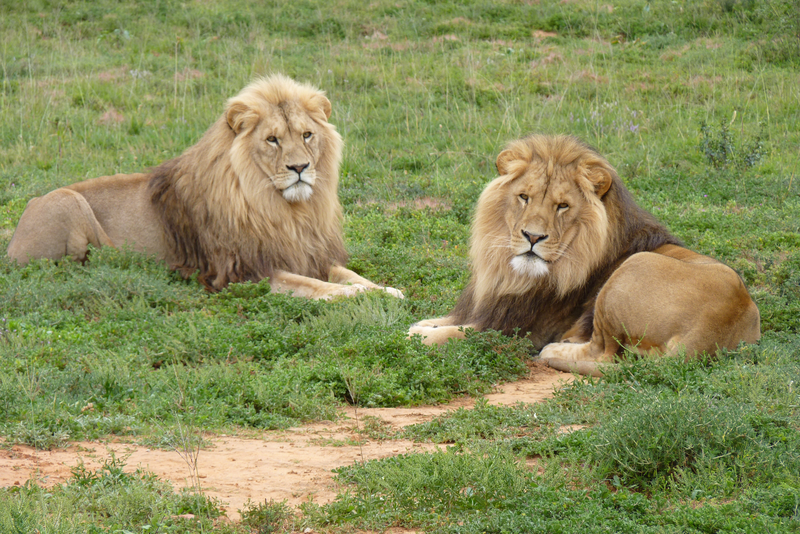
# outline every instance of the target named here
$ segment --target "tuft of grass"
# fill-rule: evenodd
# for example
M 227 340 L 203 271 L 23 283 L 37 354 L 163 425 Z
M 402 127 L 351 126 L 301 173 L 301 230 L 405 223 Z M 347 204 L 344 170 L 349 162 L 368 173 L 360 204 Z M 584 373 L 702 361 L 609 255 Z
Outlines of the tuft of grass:
M 401 432 L 402 436 L 411 439 L 441 443 L 451 443 L 466 447 L 477 440 L 499 441 L 508 443 L 528 451 L 537 443 L 544 442 L 559 434 L 562 426 L 572 424 L 573 419 L 568 415 L 556 413 L 546 405 L 535 405 L 520 403 L 513 406 L 491 405 L 484 399 L 479 399 L 471 409 L 460 408 L 430 421 L 409 426 Z
M 245 508 L 240 511 L 242 519 L 242 524 L 249 527 L 259 534 L 270 534 L 278 532 L 286 532 L 293 529 L 294 525 L 293 522 L 294 514 L 291 508 L 285 501 L 279 502 L 273 500 L 265 501 L 263 503 L 255 504 L 248 500 L 245 504 Z

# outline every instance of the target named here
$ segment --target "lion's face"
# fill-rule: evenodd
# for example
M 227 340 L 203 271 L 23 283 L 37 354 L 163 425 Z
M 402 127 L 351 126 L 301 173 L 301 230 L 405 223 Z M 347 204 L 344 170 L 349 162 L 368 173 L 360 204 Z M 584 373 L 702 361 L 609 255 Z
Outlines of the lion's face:
M 608 218 L 602 199 L 612 182 L 613 169 L 599 155 L 570 137 L 547 138 L 535 136 L 513 143 L 497 157 L 497 166 L 501 176 L 492 181 L 482 193 L 476 212 L 471 253 L 474 271 L 479 272 L 477 294 L 521 293 L 545 279 L 562 294 L 583 284 L 605 255 L 608 245 Z
M 521 176 L 509 183 L 505 190 L 507 207 L 505 221 L 508 232 L 510 266 L 519 274 L 535 277 L 547 275 L 551 266 L 559 262 L 568 252 L 581 227 L 580 216 L 587 211 L 586 199 L 565 170 L 559 167 L 552 178 L 547 179 L 546 170 L 541 162 L 536 162 Z
M 253 161 L 258 165 L 274 186 L 288 202 L 307 201 L 312 195 L 317 178 L 316 167 L 320 152 L 320 144 L 319 127 L 296 102 L 287 102 L 281 107 L 270 105 L 261 112 L 261 120 L 251 135 Z
M 331 110 L 330 103 L 320 92 L 307 101 L 285 99 L 275 102 L 264 99 L 257 100 L 241 98 L 230 102 L 227 114 L 228 123 L 236 135 L 233 145 L 234 149 L 244 146 L 250 161 L 258 168 L 261 177 L 244 186 L 257 189 L 251 193 L 258 194 L 258 189 L 273 188 L 289 203 L 307 202 L 316 191 L 318 180 L 318 163 L 326 150 L 332 129 L 327 122 Z

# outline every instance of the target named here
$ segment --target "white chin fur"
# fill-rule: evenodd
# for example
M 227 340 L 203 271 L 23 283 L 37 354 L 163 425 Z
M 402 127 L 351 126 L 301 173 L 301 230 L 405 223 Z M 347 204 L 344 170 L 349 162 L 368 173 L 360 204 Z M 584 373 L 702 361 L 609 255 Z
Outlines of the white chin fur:
M 538 258 L 531 259 L 521 256 L 515 256 L 510 263 L 513 269 L 519 274 L 535 278 L 541 277 L 547 275 L 549 272 L 549 268 L 546 262 Z
M 313 190 L 311 186 L 304 182 L 298 181 L 293 185 L 283 190 L 282 195 L 284 199 L 291 203 L 305 201 L 311 197 Z

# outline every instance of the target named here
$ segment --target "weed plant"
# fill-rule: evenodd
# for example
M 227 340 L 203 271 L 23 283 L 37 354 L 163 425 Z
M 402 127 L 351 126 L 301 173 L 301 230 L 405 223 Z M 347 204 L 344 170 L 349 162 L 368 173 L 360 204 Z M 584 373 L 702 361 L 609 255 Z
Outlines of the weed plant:
M 0 490 L 0 530 L 14 532 L 229 532 L 290 530 L 300 525 L 335 531 L 406 526 L 433 532 L 791 532 L 800 530 L 800 482 L 797 477 L 800 304 L 800 207 L 797 148 L 800 144 L 799 25 L 796 0 L 559 2 L 473 1 L 278 2 L 83 1 L 0 2 L 0 250 L 5 248 L 28 199 L 80 179 L 150 168 L 190 147 L 220 114 L 225 101 L 255 77 L 278 71 L 324 88 L 333 103 L 332 121 L 345 138 L 340 187 L 350 268 L 378 282 L 403 289 L 404 302 L 377 293 L 335 302 L 312 302 L 269 293 L 268 284 L 240 284 L 213 296 L 152 260 L 124 250 L 96 249 L 87 263 L 35 261 L 22 269 L 0 258 L 0 432 L 4 444 L 27 443 L 44 449 L 115 434 L 170 449 L 179 437 L 241 428 L 272 429 L 336 416 L 339 405 L 392 406 L 442 402 L 522 375 L 533 352 L 524 339 L 469 332 L 466 341 L 432 349 L 404 335 L 412 321 L 449 312 L 469 277 L 468 250 L 471 214 L 480 191 L 495 176 L 494 159 L 506 142 L 532 132 L 576 134 L 608 157 L 640 204 L 659 218 L 690 247 L 728 263 L 743 277 L 761 311 L 763 340 L 708 362 L 630 360 L 602 379 L 579 379 L 542 405 L 494 407 L 484 403 L 405 431 L 404 436 L 450 445 L 454 448 L 351 466 L 338 474 L 349 487 L 329 506 L 304 505 L 292 518 L 279 502 L 253 505 L 238 526 L 216 520 L 216 505 L 198 493 L 176 493 L 146 473 L 124 474 L 118 462 L 93 473 L 77 471 L 67 484 L 48 489 L 35 482 Z M 386 439 L 392 436 L 375 421 L 364 432 Z M 189 510 L 199 519 L 189 523 L 176 517 Z
M 248 526 L 253 529 L 259 534 L 269 534 L 291 530 L 293 525 L 292 521 L 294 516 L 292 509 L 286 502 L 277 502 L 273 500 L 267 501 L 263 503 L 255 504 L 251 502 L 246 503 L 245 508 L 242 512 L 242 524 Z
M 731 164 L 740 172 L 749 169 L 759 162 L 764 157 L 764 148 L 761 134 L 751 142 L 739 147 L 734 146 L 731 133 L 724 123 L 720 125 L 718 132 L 714 132 L 707 124 L 702 123 L 701 127 L 703 152 L 710 164 L 716 168 L 724 168 Z

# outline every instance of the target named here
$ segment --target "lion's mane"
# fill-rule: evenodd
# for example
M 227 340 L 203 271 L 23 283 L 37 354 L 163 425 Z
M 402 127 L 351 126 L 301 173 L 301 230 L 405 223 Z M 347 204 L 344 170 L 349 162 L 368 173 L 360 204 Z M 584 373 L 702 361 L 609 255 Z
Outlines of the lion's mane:
M 681 244 L 654 217 L 638 206 L 611 165 L 595 150 L 571 136 L 532 136 L 511 143 L 498 159 L 498 169 L 501 175 L 486 188 L 479 199 L 473 223 L 470 253 L 473 275 L 448 319 L 451 324 L 471 324 L 478 330 L 495 329 L 511 335 L 518 329 L 521 335 L 529 332 L 529 337 L 538 348 L 559 339 L 576 323 L 580 326 L 575 336 L 588 339 L 592 331 L 594 301 L 601 287 L 620 264 L 634 253 L 653 250 L 664 244 Z M 534 162 L 545 165 L 549 172 L 557 165 L 570 169 L 570 180 L 583 191 L 586 202 L 579 223 L 579 232 L 564 259 L 553 264 L 548 276 L 534 277 L 521 275 L 511 268 L 506 248 L 498 245 L 498 236 L 507 235 L 504 198 L 509 183 L 525 171 Z M 600 197 L 587 189 L 599 174 L 610 180 L 608 190 Z
M 345 265 L 347 260 L 341 229 L 342 213 L 337 194 L 342 138 L 327 120 L 327 114 L 320 106 L 327 101 L 317 89 L 278 74 L 252 83 L 227 102 L 226 111 L 209 129 L 199 141 L 180 156 L 154 168 L 149 186 L 151 200 L 160 215 L 170 252 L 171 266 L 186 275 L 199 271 L 199 279 L 208 289 L 217 290 L 232 282 L 257 281 L 279 270 L 325 280 L 332 264 Z M 235 134 L 227 113 L 233 109 L 244 109 L 262 119 L 259 109 L 266 103 L 278 106 L 287 101 L 298 102 L 319 127 L 321 150 L 316 166 L 317 179 L 314 193 L 307 202 L 287 203 L 250 156 L 252 143 L 259 142 L 252 133 L 255 128 L 245 129 Z M 266 187 L 273 190 L 254 199 L 251 193 Z

